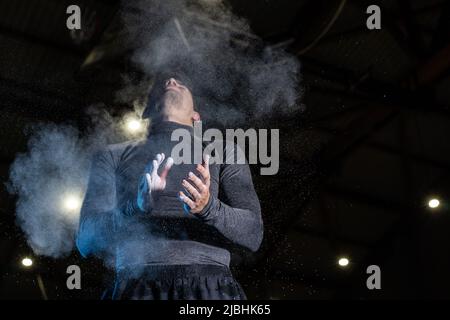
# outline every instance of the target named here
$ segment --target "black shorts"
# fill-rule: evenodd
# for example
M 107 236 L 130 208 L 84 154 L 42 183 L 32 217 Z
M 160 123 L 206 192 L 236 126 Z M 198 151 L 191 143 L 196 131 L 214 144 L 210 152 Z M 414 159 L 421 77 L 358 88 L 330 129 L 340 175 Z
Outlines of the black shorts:
M 123 270 L 117 273 L 114 287 L 106 291 L 103 298 L 116 300 L 120 299 L 143 300 L 246 300 L 246 296 L 238 282 L 234 279 L 229 268 L 215 265 L 162 265 L 160 266 L 146 266 L 131 270 Z

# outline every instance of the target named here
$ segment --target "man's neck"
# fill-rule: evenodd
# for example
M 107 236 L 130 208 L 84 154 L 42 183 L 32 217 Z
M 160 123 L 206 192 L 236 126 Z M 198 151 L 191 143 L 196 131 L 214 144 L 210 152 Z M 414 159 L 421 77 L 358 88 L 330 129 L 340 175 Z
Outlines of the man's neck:
M 189 126 L 193 126 L 193 124 L 191 120 L 186 120 L 180 119 L 174 116 L 166 115 L 168 116 L 163 116 L 163 121 L 168 121 L 173 122 L 184 125 Z

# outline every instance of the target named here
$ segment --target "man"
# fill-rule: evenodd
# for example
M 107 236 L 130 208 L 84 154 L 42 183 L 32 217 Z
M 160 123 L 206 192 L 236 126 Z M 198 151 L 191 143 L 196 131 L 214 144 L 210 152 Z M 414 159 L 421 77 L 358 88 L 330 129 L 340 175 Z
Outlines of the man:
M 193 121 L 200 121 L 200 114 L 195 111 L 191 86 L 179 76 L 156 84 L 153 90 L 144 116 L 152 116 L 152 125 L 146 141 L 130 142 L 110 146 L 96 154 L 93 160 L 87 191 L 81 211 L 77 245 L 82 255 L 95 254 L 115 263 L 116 275 L 115 287 L 106 292 L 105 298 L 126 299 L 246 299 L 245 293 L 230 272 L 230 246 L 242 246 L 256 252 L 262 240 L 263 230 L 259 201 L 253 187 L 250 170 L 247 164 L 209 164 L 209 157 L 205 155 L 203 163 L 186 163 L 175 165 L 170 157 L 172 148 L 178 141 L 170 141 L 173 130 L 183 128 L 193 134 Z

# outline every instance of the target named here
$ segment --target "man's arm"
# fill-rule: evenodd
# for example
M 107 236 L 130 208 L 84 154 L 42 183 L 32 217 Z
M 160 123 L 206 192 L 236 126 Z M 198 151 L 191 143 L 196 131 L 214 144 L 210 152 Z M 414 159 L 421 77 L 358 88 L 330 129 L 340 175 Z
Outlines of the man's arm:
M 106 251 L 111 244 L 114 226 L 114 216 L 116 209 L 116 190 L 113 159 L 110 151 L 103 151 L 95 154 L 92 161 L 87 191 L 81 208 L 79 229 L 77 237 L 77 246 L 81 254 L 85 257 L 90 254 Z
M 119 215 L 132 215 L 138 213 L 143 213 L 137 205 L 135 199 L 129 199 L 120 205 L 117 203 L 116 190 L 116 179 L 115 174 L 116 166 L 112 152 L 109 150 L 104 150 L 96 153 L 93 158 L 91 165 L 90 173 L 87 190 L 80 213 L 80 220 L 76 243 L 81 254 L 86 257 L 91 254 L 99 254 L 107 252 L 113 248 L 116 224 L 116 220 Z
M 197 215 L 208 224 L 213 226 L 227 238 L 235 243 L 246 247 L 253 251 L 257 251 L 262 241 L 263 235 L 263 225 L 259 200 L 254 189 L 250 170 L 248 164 L 225 164 L 222 168 L 220 176 L 220 182 L 221 200 L 211 194 L 207 206 Z
M 190 212 L 194 214 L 208 224 L 213 226 L 227 238 L 235 243 L 246 247 L 253 251 L 257 250 L 261 243 L 263 235 L 263 224 L 261 214 L 260 204 L 253 186 L 251 174 L 248 164 L 243 160 L 244 164 L 225 164 L 221 166 L 219 187 L 221 200 L 209 193 L 210 182 L 209 163 L 209 156 L 205 156 L 204 164 L 196 166 L 202 178 L 200 178 L 190 173 L 188 178 L 191 182 L 183 179 L 182 186 L 191 194 L 189 198 L 184 192 L 180 191 L 180 199 L 190 208 Z M 228 153 L 228 155 L 233 155 L 236 149 Z
M 158 175 L 158 168 L 164 160 L 164 154 L 158 154 L 156 158 L 149 167 L 149 172 L 144 172 L 139 185 L 137 198 L 126 199 L 123 203 L 117 203 L 116 186 L 116 179 L 115 174 L 117 165 L 114 160 L 114 157 L 111 151 L 105 150 L 94 155 L 91 167 L 87 191 L 82 207 L 80 215 L 80 224 L 77 239 L 77 246 L 83 257 L 93 253 L 101 253 L 109 250 L 113 247 L 115 230 L 122 215 L 129 216 L 137 214 L 144 214 L 151 211 L 152 206 L 151 191 L 157 191 L 165 189 L 166 177 L 173 163 L 173 159 L 169 157 L 162 171 L 161 175 Z

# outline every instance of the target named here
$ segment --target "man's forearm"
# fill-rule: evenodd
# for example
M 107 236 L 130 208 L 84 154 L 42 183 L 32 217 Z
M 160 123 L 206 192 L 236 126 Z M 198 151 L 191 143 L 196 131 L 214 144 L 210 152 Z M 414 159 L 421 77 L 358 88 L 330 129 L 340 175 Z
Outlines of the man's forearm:
M 87 206 L 82 209 L 82 211 L 77 238 L 77 246 L 82 255 L 85 256 L 102 252 L 102 251 L 109 250 L 108 247 L 112 246 L 114 241 L 114 232 L 117 222 L 116 220 L 122 216 L 130 216 L 138 214 L 144 214 L 145 212 L 140 209 L 137 204 L 135 199 L 130 198 L 124 201 L 122 205 L 117 208 L 110 210 L 98 212 L 94 212 Z
M 99 254 L 103 252 L 108 251 L 113 242 L 114 224 L 114 218 L 115 210 L 111 211 L 99 212 L 83 216 L 80 221 L 76 242 L 77 247 L 81 254 L 85 257 L 92 254 Z
M 263 235 L 263 225 L 259 205 L 255 205 L 254 210 L 234 208 L 222 202 L 214 196 L 211 196 L 210 200 L 199 216 L 206 223 L 213 226 L 227 238 L 237 244 L 248 248 L 253 251 L 256 251 L 259 247 L 262 241 Z

